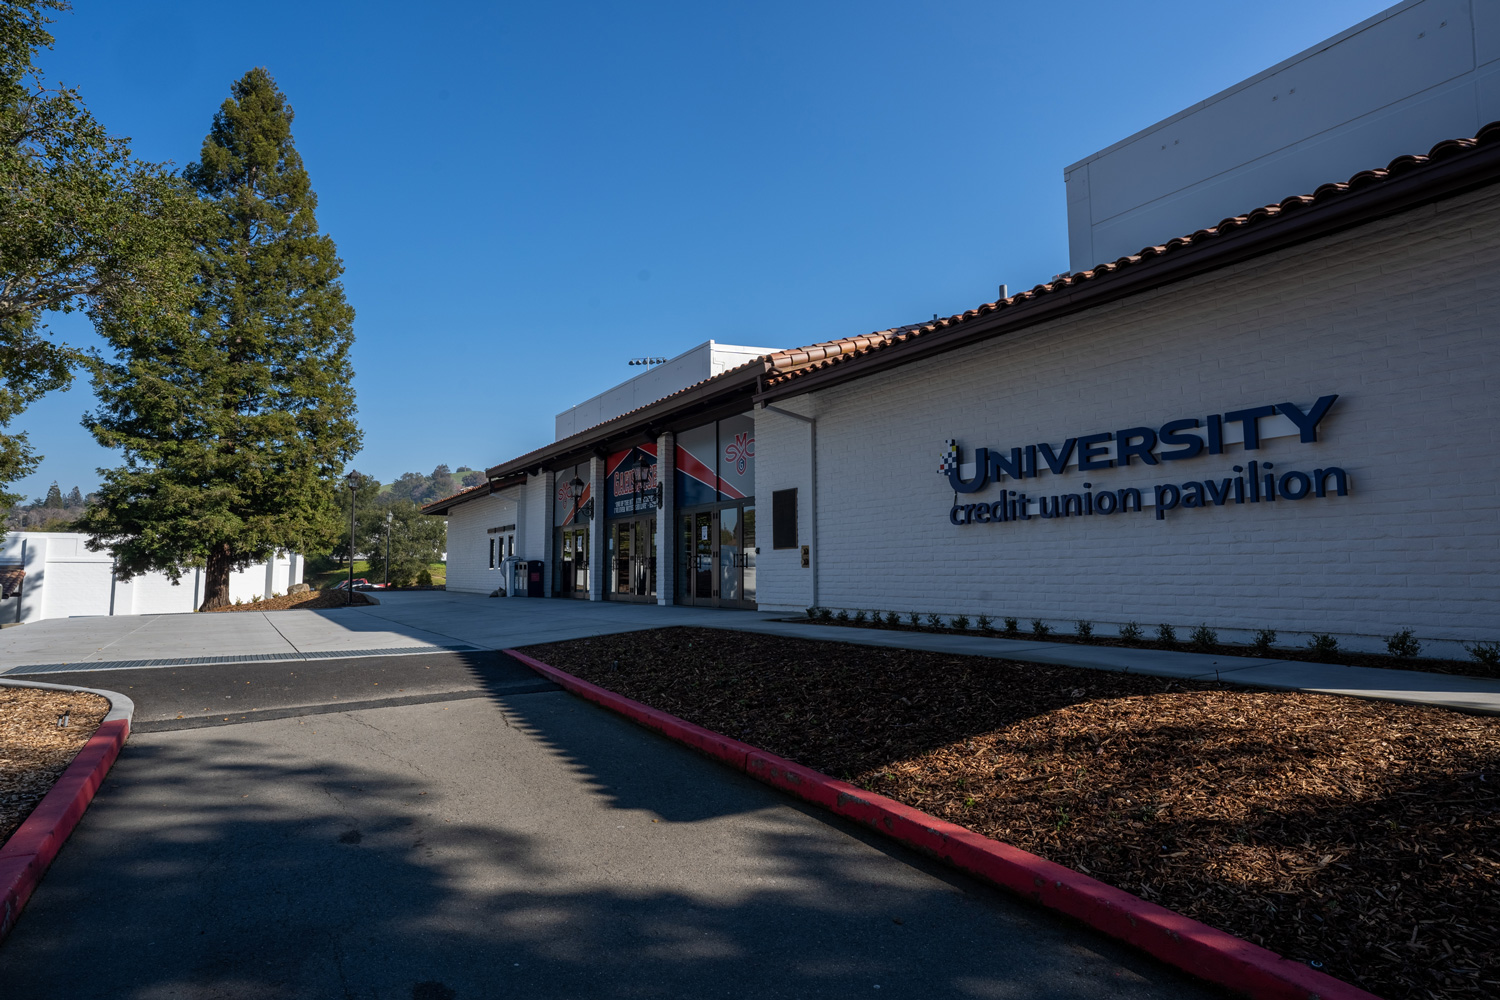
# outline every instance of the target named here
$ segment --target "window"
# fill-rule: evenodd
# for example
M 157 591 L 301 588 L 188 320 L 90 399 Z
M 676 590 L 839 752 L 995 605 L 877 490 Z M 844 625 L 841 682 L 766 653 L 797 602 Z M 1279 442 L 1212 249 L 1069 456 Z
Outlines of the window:
M 794 549 L 798 547 L 797 512 L 797 488 L 772 491 L 772 532 L 774 549 Z
M 496 562 L 496 555 L 495 550 L 496 548 L 495 539 L 491 538 L 489 541 L 489 568 L 494 569 Z

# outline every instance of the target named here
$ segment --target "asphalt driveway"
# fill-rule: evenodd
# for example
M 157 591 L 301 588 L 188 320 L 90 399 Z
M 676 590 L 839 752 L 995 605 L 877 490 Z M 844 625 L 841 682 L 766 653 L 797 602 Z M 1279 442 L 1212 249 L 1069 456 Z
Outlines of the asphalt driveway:
M 1214 994 L 1148 958 L 862 833 L 560 691 L 494 652 L 417 654 L 322 661 L 157 667 L 40 677 L 127 691 L 138 703 L 137 731 L 0 953 L 0 984 L 6 997 L 215 998 L 335 997 L 440 1000 L 487 997 L 1206 997 Z

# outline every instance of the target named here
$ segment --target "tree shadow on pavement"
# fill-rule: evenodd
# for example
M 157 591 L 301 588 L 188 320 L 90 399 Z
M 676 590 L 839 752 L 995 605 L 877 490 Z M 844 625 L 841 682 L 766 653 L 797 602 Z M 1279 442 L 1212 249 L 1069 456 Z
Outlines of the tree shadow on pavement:
M 143 736 L 132 741 L 0 954 L 5 995 L 131 998 L 469 998 L 492 997 L 942 997 L 1207 996 L 1187 979 L 1043 913 L 955 877 L 935 878 L 891 848 L 876 849 L 785 803 L 773 792 L 567 695 L 540 693 Z

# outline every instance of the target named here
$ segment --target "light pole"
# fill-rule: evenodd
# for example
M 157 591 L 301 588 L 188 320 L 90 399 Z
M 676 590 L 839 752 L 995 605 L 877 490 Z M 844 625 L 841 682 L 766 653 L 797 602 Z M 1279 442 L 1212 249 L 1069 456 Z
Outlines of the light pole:
M 384 578 L 383 589 L 389 589 L 390 536 L 393 518 L 393 512 L 387 511 L 385 519 L 386 535 Z
M 355 471 L 351 471 L 346 478 L 345 483 L 350 493 L 350 525 L 348 586 L 347 605 L 352 607 L 353 581 L 354 577 L 355 513 L 357 491 L 362 477 Z

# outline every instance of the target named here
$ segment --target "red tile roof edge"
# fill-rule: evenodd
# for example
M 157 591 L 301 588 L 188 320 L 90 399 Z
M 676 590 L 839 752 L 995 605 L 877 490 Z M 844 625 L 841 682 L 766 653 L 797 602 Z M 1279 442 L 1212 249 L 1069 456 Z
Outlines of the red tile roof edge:
M 772 352 L 755 358 L 592 426 L 576 432 L 567 437 L 487 469 L 487 475 L 495 475 L 495 470 L 520 468 L 548 461 L 550 456 L 586 446 L 590 440 L 607 436 L 601 432 L 610 427 L 624 427 L 645 411 L 707 386 L 753 375 L 747 382 L 758 389 L 758 377 L 768 370 L 786 371 L 874 346 L 878 341 L 914 327 L 900 327 L 892 330 L 853 337 L 839 338 L 810 345 Z
M 1172 239 L 1084 271 L 1070 273 L 1007 298 L 987 303 L 966 312 L 912 327 L 899 328 L 872 335 L 876 339 L 870 346 L 811 362 L 796 369 L 770 374 L 765 384 L 767 390 L 840 365 L 854 364 L 878 351 L 958 327 L 997 312 L 1020 307 L 1116 273 L 1192 248 L 1250 227 L 1264 227 L 1310 206 L 1321 205 L 1430 167 L 1477 148 L 1500 143 L 1500 120 L 1483 126 L 1474 137 L 1447 139 L 1434 145 L 1426 155 L 1408 154 L 1395 158 L 1386 167 L 1359 171 L 1346 181 L 1325 183 L 1309 194 L 1296 195 L 1223 220 L 1215 226 Z

